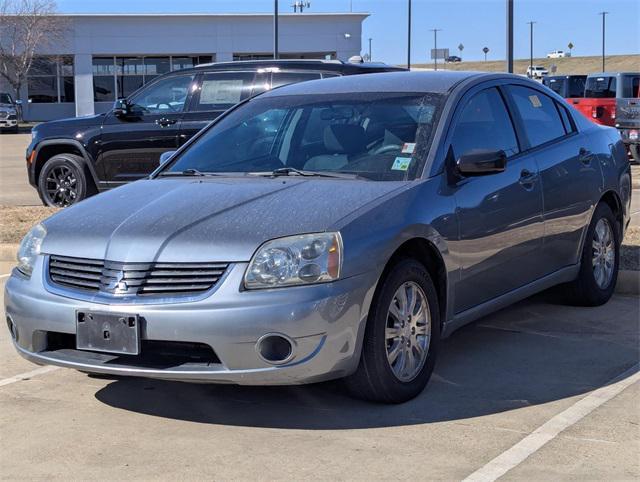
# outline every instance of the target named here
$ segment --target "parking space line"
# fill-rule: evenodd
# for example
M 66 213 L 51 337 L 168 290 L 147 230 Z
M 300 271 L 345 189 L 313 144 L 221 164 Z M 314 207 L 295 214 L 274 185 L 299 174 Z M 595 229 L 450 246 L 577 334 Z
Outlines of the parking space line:
M 612 380 L 606 385 L 592 392 L 562 412 L 553 417 L 533 432 L 479 469 L 467 477 L 464 481 L 494 481 L 516 467 L 541 448 L 556 437 L 564 430 L 574 425 L 597 408 L 615 397 L 628 387 L 640 380 L 640 365 L 637 364 Z
M 27 380 L 33 377 L 51 372 L 59 369 L 61 367 L 51 366 L 45 366 L 40 368 L 1 380 L 0 381 L 0 387 L 15 383 L 21 381 Z
M 9 274 L 4 274 L 0 275 L 0 279 L 11 276 L 10 272 Z

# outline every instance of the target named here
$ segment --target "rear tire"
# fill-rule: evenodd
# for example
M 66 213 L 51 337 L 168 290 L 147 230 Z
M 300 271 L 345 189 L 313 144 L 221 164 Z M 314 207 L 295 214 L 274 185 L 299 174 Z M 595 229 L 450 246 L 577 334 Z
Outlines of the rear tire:
M 614 292 L 618 274 L 620 255 L 620 229 L 611 209 L 607 204 L 601 202 L 596 208 L 593 217 L 586 234 L 583 249 L 579 274 L 576 280 L 568 284 L 570 298 L 573 303 L 582 306 L 598 306 L 607 302 Z
M 412 399 L 421 393 L 427 384 L 434 369 L 440 338 L 440 322 L 437 293 L 429 274 L 422 264 L 412 259 L 403 259 L 393 266 L 382 281 L 373 299 L 366 326 L 360 362 L 356 372 L 345 379 L 348 390 L 357 398 L 384 403 L 401 403 Z
M 44 205 L 52 207 L 67 207 L 76 203 L 86 198 L 94 192 L 93 185 L 88 178 L 83 158 L 73 154 L 58 154 L 49 159 L 42 167 L 38 181 L 38 191 Z

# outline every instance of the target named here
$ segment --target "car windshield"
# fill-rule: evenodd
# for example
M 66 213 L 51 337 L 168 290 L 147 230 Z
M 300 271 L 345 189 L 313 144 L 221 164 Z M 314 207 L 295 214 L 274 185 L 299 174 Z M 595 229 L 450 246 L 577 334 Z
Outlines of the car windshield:
M 0 104 L 11 104 L 12 102 L 10 95 L 5 93 L 0 93 Z
M 301 95 L 255 98 L 224 116 L 167 166 L 160 175 L 223 173 L 269 175 L 285 173 L 289 175 L 314 175 L 326 177 L 346 175 L 380 181 L 413 179 L 420 174 L 439 114 L 443 96 L 436 94 L 378 93 L 356 93 L 350 94 Z

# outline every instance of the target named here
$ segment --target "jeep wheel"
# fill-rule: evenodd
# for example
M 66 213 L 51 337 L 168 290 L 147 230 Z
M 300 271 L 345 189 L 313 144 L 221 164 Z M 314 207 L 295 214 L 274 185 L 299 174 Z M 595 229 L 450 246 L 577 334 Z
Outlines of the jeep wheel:
M 87 197 L 88 193 L 88 182 L 82 158 L 78 156 L 70 154 L 61 154 L 54 156 L 45 163 L 40 173 L 38 185 L 39 194 L 44 204 L 53 207 L 67 207 Z

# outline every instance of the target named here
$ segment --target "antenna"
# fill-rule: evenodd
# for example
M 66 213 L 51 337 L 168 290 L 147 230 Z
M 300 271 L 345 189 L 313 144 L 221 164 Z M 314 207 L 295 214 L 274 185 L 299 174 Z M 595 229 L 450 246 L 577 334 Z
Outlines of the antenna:
M 292 6 L 294 10 L 294 14 L 298 12 L 303 13 L 305 8 L 310 8 L 311 5 L 309 1 L 296 0 L 291 6 Z

